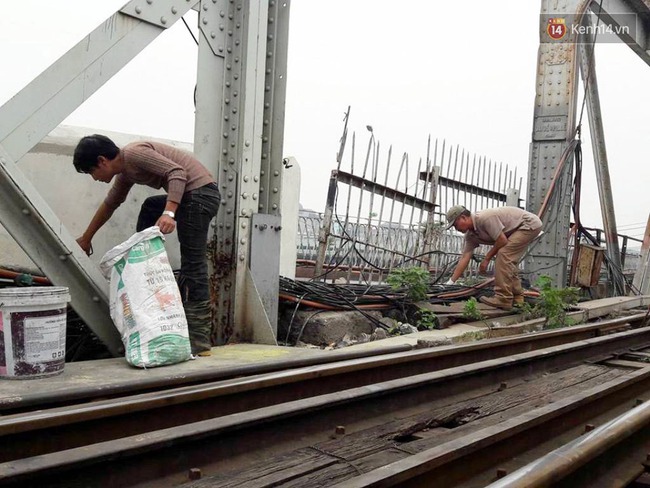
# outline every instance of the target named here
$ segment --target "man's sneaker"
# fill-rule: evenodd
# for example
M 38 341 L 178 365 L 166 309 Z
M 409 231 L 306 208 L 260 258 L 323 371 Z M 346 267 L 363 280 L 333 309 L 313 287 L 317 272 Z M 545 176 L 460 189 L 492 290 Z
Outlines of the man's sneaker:
M 498 308 L 505 310 L 512 310 L 513 306 L 512 300 L 503 299 L 495 296 L 491 297 L 480 297 L 479 300 L 482 303 L 493 307 Z

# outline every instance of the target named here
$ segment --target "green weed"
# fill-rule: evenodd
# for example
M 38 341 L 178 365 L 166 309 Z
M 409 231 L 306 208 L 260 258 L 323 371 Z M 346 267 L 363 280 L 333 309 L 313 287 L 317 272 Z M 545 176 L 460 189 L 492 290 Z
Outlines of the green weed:
M 470 299 L 466 301 L 464 305 L 462 314 L 463 318 L 467 319 L 476 320 L 481 320 L 485 317 L 478 308 L 478 303 L 475 297 L 471 297 Z
M 395 290 L 400 290 L 405 289 L 407 298 L 415 302 L 427 299 L 427 294 L 430 276 L 426 269 L 418 267 L 410 267 L 392 270 L 386 279 L 387 283 Z

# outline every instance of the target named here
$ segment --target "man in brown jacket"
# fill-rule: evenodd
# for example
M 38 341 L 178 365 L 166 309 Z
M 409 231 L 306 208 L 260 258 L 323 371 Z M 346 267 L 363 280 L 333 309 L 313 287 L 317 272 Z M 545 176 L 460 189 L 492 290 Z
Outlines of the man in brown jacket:
M 485 273 L 491 259 L 496 256 L 495 271 L 495 295 L 491 297 L 481 297 L 479 301 L 491 306 L 509 310 L 515 305 L 520 305 L 524 302 L 522 285 L 518 275 L 518 264 L 527 247 L 542 231 L 542 222 L 536 215 L 516 207 L 501 207 L 483 210 L 474 214 L 461 205 L 457 205 L 450 208 L 447 213 L 448 228 L 453 227 L 465 235 L 465 243 L 462 255 L 448 283 L 453 283 L 462 275 L 469 263 L 475 249 L 481 244 L 492 245 L 479 267 L 479 273 Z

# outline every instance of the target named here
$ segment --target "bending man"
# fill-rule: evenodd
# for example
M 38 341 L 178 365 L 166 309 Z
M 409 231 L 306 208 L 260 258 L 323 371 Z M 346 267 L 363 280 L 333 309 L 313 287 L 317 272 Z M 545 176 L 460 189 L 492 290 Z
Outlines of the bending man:
M 496 256 L 495 271 L 495 295 L 491 297 L 481 297 L 480 301 L 488 305 L 508 310 L 524 302 L 523 291 L 518 274 L 518 264 L 529 243 L 539 235 L 542 229 L 542 222 L 536 215 L 516 207 L 500 207 L 481 211 L 473 214 L 463 206 L 458 205 L 449 209 L 446 216 L 449 225 L 465 235 L 465 243 L 462 255 L 449 282 L 454 283 L 463 273 L 467 267 L 475 249 L 481 244 L 492 245 L 479 267 L 479 273 L 485 273 L 491 259 Z
M 113 185 L 83 234 L 77 242 L 88 255 L 91 251 L 91 241 L 98 230 L 110 219 L 114 212 L 125 200 L 132 186 L 138 184 L 166 190 L 167 194 L 147 198 L 142 205 L 135 230 L 140 231 L 156 224 L 164 234 L 172 233 L 178 226 L 178 238 L 180 243 L 181 265 L 179 286 L 187 318 L 192 354 L 208 355 L 211 348 L 210 292 L 208 278 L 207 251 L 207 237 L 210 222 L 217 212 L 220 201 L 220 194 L 214 179 L 207 169 L 191 154 L 169 145 L 157 142 L 143 141 L 129 144 L 120 149 L 106 136 L 95 134 L 81 139 L 74 152 L 73 163 L 78 172 L 90 174 L 94 180 L 109 183 L 115 178 Z

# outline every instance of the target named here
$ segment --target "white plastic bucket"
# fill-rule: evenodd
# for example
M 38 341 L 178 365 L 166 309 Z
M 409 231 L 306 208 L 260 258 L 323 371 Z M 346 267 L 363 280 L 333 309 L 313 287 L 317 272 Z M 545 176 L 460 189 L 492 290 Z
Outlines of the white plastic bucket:
M 66 325 L 66 308 L 70 298 L 67 287 L 22 287 L 18 288 L 0 288 L 0 378 L 11 379 L 25 379 L 56 375 L 63 372 L 65 361 Z

